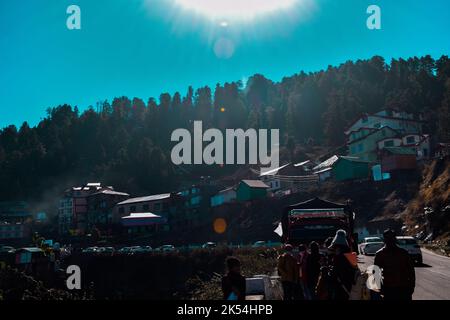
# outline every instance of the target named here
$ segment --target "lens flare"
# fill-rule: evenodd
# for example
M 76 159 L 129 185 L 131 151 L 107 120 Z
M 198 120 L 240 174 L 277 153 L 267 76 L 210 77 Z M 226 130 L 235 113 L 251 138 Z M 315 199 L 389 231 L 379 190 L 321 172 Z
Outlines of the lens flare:
M 226 231 L 227 227 L 227 223 L 226 223 L 225 219 L 221 218 L 216 218 L 213 223 L 213 227 L 214 231 L 218 234 L 222 234 Z

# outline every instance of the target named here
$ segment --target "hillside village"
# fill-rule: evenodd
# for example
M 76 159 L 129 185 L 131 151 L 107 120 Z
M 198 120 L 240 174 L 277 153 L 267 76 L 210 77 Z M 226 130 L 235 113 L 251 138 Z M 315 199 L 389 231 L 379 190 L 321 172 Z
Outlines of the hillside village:
M 399 229 L 406 228 L 400 215 L 417 191 L 422 170 L 433 161 L 450 156 L 450 144 L 441 143 L 428 133 L 427 123 L 422 116 L 391 110 L 383 110 L 373 114 L 364 114 L 343 132 L 346 137 L 346 145 L 334 151 L 318 154 L 299 162 L 287 162 L 273 170 L 264 173 L 257 167 L 239 168 L 234 175 L 219 179 L 204 176 L 195 183 L 178 190 L 160 190 L 166 193 L 134 197 L 125 190 L 117 190 L 112 186 L 104 186 L 100 181 L 71 187 L 63 192 L 58 202 L 57 229 L 50 236 L 61 240 L 97 242 L 101 240 L 112 243 L 142 243 L 147 242 L 162 244 L 164 240 L 181 246 L 183 241 L 204 241 L 213 240 L 235 242 L 263 240 L 277 240 L 277 235 L 273 232 L 279 219 L 280 208 L 307 197 L 328 196 L 340 201 L 355 200 L 354 206 L 364 212 L 358 212 L 359 232 L 361 236 L 379 232 L 386 224 L 394 225 Z M 45 212 L 34 212 L 26 202 L 0 203 L 0 242 L 9 241 L 25 244 L 34 232 L 44 230 L 50 221 Z M 415 190 L 402 199 L 395 198 L 401 190 L 412 184 Z M 372 206 L 380 199 L 369 199 L 371 194 L 383 197 L 387 204 L 383 207 Z M 216 221 L 224 221 L 225 225 L 217 231 Z M 367 190 L 367 195 L 356 196 L 360 190 Z M 448 198 L 443 200 L 442 208 L 448 207 Z M 373 230 L 367 229 L 367 222 L 372 222 Z M 316 146 L 305 146 L 312 151 Z M 373 212 L 376 208 L 383 212 Z M 403 202 L 397 207 L 396 202 Z M 426 230 L 427 235 L 433 230 Z M 330 188 L 335 190 L 331 195 Z

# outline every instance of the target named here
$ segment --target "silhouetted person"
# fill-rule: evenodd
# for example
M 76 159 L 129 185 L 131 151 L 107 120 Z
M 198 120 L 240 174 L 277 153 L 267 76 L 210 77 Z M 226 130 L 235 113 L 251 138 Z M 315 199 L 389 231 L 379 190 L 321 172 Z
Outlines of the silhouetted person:
M 296 287 L 298 283 L 299 277 L 299 269 L 298 262 L 296 258 L 293 254 L 293 246 L 287 243 L 284 247 L 285 251 L 278 259 L 278 273 L 281 279 L 283 290 L 284 296 L 284 300 L 294 300 L 296 293 Z
M 307 259 L 306 264 L 307 283 L 308 291 L 310 294 L 310 298 L 315 300 L 315 289 L 317 285 L 320 273 L 321 265 L 321 259 L 322 257 L 319 250 L 319 246 L 317 242 L 311 242 L 309 246 L 310 252 Z
M 332 253 L 331 265 L 332 267 L 331 272 L 332 290 L 332 300 L 347 300 L 350 298 L 350 294 L 354 279 L 355 273 L 355 269 L 347 258 L 346 254 L 351 252 L 347 239 L 347 235 L 345 230 L 338 230 L 329 248 L 329 252 Z
M 384 300 L 412 300 L 412 296 L 415 286 L 415 274 L 414 265 L 407 251 L 397 246 L 395 233 L 391 230 L 386 230 L 384 233 L 384 238 L 385 246 L 376 253 L 374 264 L 382 269 L 383 280 L 382 284 L 381 291 L 384 296 Z
M 245 277 L 241 275 L 241 265 L 240 260 L 234 257 L 230 257 L 226 260 L 228 272 L 222 279 L 222 289 L 224 296 L 224 300 L 245 300 L 246 294 L 246 281 Z

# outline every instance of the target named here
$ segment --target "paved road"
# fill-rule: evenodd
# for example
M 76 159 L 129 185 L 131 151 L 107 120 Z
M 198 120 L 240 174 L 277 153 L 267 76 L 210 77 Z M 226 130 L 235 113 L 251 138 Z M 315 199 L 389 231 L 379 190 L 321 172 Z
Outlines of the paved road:
M 423 266 L 416 266 L 415 270 L 416 274 L 416 286 L 413 298 L 415 300 L 450 300 L 450 258 L 438 255 L 428 250 L 422 249 L 423 261 Z M 362 269 L 366 268 L 373 263 L 374 257 L 362 256 L 359 256 L 359 262 Z

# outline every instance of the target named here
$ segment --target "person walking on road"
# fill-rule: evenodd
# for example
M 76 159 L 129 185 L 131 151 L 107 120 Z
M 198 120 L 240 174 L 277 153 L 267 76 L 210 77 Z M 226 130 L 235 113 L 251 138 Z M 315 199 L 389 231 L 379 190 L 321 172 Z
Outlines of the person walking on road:
M 299 280 L 299 270 L 297 260 L 294 256 L 293 251 L 293 246 L 287 243 L 284 247 L 285 252 L 278 258 L 278 273 L 281 279 L 284 295 L 284 300 L 294 300 L 295 298 L 296 287 Z
M 396 236 L 394 231 L 388 229 L 383 233 L 385 246 L 376 253 L 374 264 L 382 270 L 383 281 L 382 282 L 381 292 L 384 297 L 384 300 L 412 300 L 412 296 L 415 288 L 415 275 L 414 264 L 407 251 L 397 246 L 396 241 Z
M 355 277 L 356 268 L 352 264 L 347 255 L 351 252 L 347 239 L 347 235 L 345 230 L 338 230 L 329 248 L 331 252 L 335 252 L 332 258 L 332 267 L 331 276 L 333 285 L 332 286 L 332 300 L 349 300 L 351 290 Z

